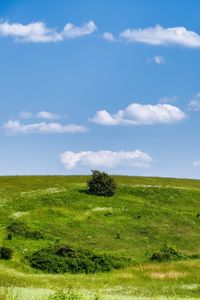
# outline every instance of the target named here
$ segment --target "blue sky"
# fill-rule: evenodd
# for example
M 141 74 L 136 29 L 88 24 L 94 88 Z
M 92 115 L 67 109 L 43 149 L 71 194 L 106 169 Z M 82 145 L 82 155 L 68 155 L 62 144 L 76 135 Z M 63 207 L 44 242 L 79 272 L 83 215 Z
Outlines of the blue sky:
M 199 18 L 200 2 L 196 0 L 159 1 L 153 0 L 70 0 L 66 1 L 28 0 L 4 1 L 0 2 L 0 99 L 1 103 L 0 124 L 0 136 L 1 140 L 0 155 L 0 175 L 29 174 L 87 174 L 92 169 L 98 169 L 117 174 L 142 175 L 176 177 L 200 178 L 200 141 L 199 137 L 200 115 L 200 84 L 199 80 L 200 62 L 200 35 Z

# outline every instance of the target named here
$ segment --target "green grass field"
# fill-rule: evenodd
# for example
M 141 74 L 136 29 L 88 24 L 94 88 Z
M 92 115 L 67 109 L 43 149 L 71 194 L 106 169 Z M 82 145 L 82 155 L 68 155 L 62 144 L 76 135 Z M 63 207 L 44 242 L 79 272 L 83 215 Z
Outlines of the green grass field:
M 186 255 L 200 254 L 200 190 L 200 181 L 196 180 L 138 177 L 128 177 L 114 176 L 118 185 L 117 192 L 113 197 L 100 197 L 89 195 L 84 192 L 88 176 L 18 176 L 14 177 L 0 177 L 0 246 L 10 247 L 15 251 L 12 260 L 0 260 L 0 285 L 3 289 L 10 289 L 20 294 L 20 300 L 43 299 L 52 291 L 67 288 L 80 291 L 90 300 L 90 294 L 100 293 L 104 299 L 142 299 L 149 296 L 155 299 L 162 299 L 162 297 L 182 298 L 200 298 L 200 259 L 189 259 L 166 263 L 152 263 L 149 259 L 152 253 L 158 250 L 166 243 L 174 247 L 179 251 Z M 74 247 L 84 247 L 96 252 L 132 258 L 133 263 L 127 268 L 104 273 L 88 274 L 46 274 L 31 268 L 24 257 L 29 253 L 58 241 Z M 33 230 L 42 230 L 45 234 L 45 238 L 38 240 L 16 236 L 8 241 L 6 227 L 14 220 L 20 220 L 26 222 Z

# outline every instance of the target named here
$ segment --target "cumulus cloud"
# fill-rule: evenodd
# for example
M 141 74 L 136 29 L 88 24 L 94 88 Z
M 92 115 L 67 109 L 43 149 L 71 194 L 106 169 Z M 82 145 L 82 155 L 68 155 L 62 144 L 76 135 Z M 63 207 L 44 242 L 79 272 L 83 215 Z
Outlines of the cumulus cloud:
M 49 42 L 57 42 L 62 40 L 62 34 L 61 34 L 54 30 L 47 27 L 43 22 L 39 22 L 31 23 L 25 25 L 18 23 L 13 23 L 11 24 L 6 21 L 7 22 L 0 23 L 0 36 L 9 37 L 13 37 L 17 39 L 18 41 L 29 42 L 44 42 L 42 43 Z
M 38 118 L 44 119 L 51 120 L 59 119 L 60 117 L 59 115 L 49 112 L 45 111 L 41 111 L 37 113 L 36 116 Z
M 38 43 L 59 42 L 65 39 L 71 39 L 83 36 L 89 35 L 97 29 L 95 24 L 92 20 L 80 26 L 76 26 L 70 23 L 67 23 L 62 31 L 58 31 L 54 29 L 48 28 L 46 24 L 42 22 L 37 22 L 26 24 L 26 25 L 18 23 L 10 23 L 6 21 L 0 23 L 0 37 L 13 37 L 16 41 L 27 42 Z
M 92 21 L 88 21 L 90 22 L 86 23 L 79 27 L 74 25 L 70 23 L 66 24 L 62 33 L 62 35 L 64 38 L 71 39 L 83 36 L 92 34 L 97 28 L 94 22 Z
M 188 109 L 191 111 L 200 111 L 200 92 L 196 94 L 190 102 L 188 106 Z
M 166 62 L 166 61 L 165 57 L 158 55 L 157 55 L 153 57 L 153 62 L 159 65 L 167 63 Z
M 96 112 L 95 116 L 89 120 L 98 124 L 115 126 L 116 125 L 146 125 L 150 124 L 169 123 L 173 123 L 181 121 L 185 118 L 185 113 L 181 111 L 178 107 L 167 104 L 161 104 L 151 105 L 149 104 L 145 105 L 137 103 L 132 103 L 127 107 L 123 110 L 119 110 L 116 114 L 111 114 L 105 110 L 101 110 Z
M 69 124 L 65 125 L 58 123 L 49 123 L 43 122 L 39 123 L 23 124 L 19 121 L 18 120 L 12 121 L 14 120 L 10 120 L 4 124 L 3 127 L 5 131 L 9 134 L 29 134 L 33 133 L 46 134 L 52 134 L 73 133 L 78 133 L 78 132 L 82 133 L 87 131 L 86 127 L 74 124 Z
M 128 41 L 129 42 L 137 42 L 142 43 L 159 46 L 160 45 L 180 45 L 186 47 L 195 48 L 199 48 L 200 46 L 200 35 L 192 31 L 188 30 L 184 27 L 180 27 L 164 28 L 159 25 L 157 25 L 154 27 L 145 28 L 141 29 L 142 28 L 136 29 L 127 29 L 123 31 L 120 35 L 121 38 Z
M 86 167 L 90 169 L 95 168 L 114 169 L 122 167 L 124 169 L 128 169 L 136 167 L 150 167 L 152 160 L 149 154 L 143 152 L 139 150 L 131 151 L 122 151 L 114 152 L 106 150 L 101 150 L 96 152 L 92 151 L 84 151 L 78 152 L 66 151 L 60 155 L 60 161 L 68 171 L 69 170 L 80 167 Z
M 111 42 L 115 42 L 116 40 L 112 33 L 109 32 L 105 32 L 105 34 L 104 32 L 102 36 L 104 40 Z

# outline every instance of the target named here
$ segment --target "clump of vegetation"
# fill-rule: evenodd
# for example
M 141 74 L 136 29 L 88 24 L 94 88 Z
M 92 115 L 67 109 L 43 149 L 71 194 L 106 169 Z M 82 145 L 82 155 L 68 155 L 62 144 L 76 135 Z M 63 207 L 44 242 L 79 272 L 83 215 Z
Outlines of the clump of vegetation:
M 97 254 L 89 250 L 85 249 L 75 249 L 65 245 L 66 246 L 53 246 L 39 250 L 33 253 L 27 257 L 30 264 L 33 268 L 38 269 L 44 271 L 48 273 L 88 273 L 105 272 L 110 271 L 113 269 L 117 269 L 122 268 L 130 264 L 132 260 L 125 258 L 121 258 L 115 257 L 105 254 Z
M 43 232 L 37 230 L 33 230 L 30 228 L 29 228 L 27 224 L 21 221 L 16 220 L 7 226 L 8 237 L 6 238 L 11 239 L 13 235 L 20 236 L 27 238 L 34 239 L 36 240 L 44 238 L 44 236 Z
M 0 259 L 3 259 L 8 260 L 12 258 L 13 250 L 11 248 L 5 247 L 0 247 Z
M 91 179 L 88 182 L 88 190 L 87 190 L 89 194 L 93 194 L 99 196 L 113 196 L 116 190 L 116 185 L 113 179 L 107 173 L 98 171 L 97 170 L 93 170 Z
M 150 258 L 151 261 L 160 262 L 167 262 L 172 261 L 184 259 L 189 257 L 182 254 L 172 247 L 169 246 L 165 244 L 161 250 L 154 253 L 152 255 Z
M 63 290 L 58 291 L 48 297 L 48 300 L 81 300 L 83 299 L 81 295 L 78 293 L 72 290 L 69 289 L 65 291 Z
M 88 299 L 93 300 L 99 300 L 101 299 L 99 295 L 96 294 L 93 296 L 90 295 L 90 298 L 84 296 L 79 292 L 76 291 L 72 289 L 68 289 L 66 290 L 60 290 L 56 292 L 48 297 L 48 300 L 84 300 Z

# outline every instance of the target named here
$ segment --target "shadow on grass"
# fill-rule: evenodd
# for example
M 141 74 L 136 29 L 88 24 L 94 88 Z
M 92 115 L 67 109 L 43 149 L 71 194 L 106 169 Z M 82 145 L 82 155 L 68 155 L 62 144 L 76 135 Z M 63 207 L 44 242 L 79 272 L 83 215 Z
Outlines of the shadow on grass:
M 92 195 L 93 194 L 89 193 L 87 189 L 78 189 L 78 192 L 82 194 Z

